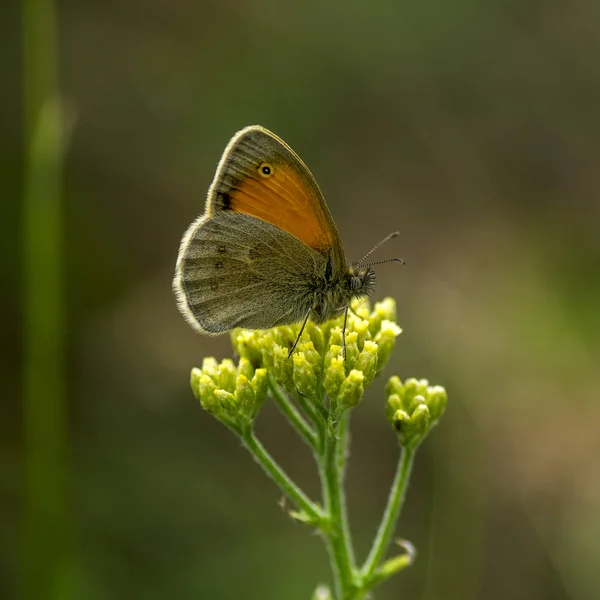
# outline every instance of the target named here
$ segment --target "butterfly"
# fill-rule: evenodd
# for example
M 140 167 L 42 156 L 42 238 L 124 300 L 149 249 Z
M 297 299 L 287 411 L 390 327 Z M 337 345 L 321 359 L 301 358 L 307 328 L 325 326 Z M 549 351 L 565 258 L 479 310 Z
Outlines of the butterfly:
M 349 306 L 354 299 L 368 297 L 375 288 L 374 263 L 361 264 L 370 253 L 398 232 L 389 235 L 356 264 L 348 266 L 338 231 L 316 180 L 300 158 L 282 139 L 260 126 L 249 126 L 236 133 L 225 149 L 207 196 L 205 212 L 190 225 L 181 240 L 173 285 L 180 311 L 191 326 L 201 333 L 215 335 L 240 327 L 251 329 L 266 329 L 280 325 L 302 323 L 301 330 L 289 353 L 293 352 L 308 320 L 321 323 L 344 313 L 343 337 Z

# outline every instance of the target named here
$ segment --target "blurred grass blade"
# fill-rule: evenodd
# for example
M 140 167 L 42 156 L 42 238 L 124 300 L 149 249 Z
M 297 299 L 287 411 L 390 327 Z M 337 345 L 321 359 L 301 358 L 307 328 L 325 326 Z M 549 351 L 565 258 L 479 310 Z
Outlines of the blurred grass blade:
M 63 264 L 63 226 L 62 179 L 64 148 L 64 130 L 58 80 L 58 57 L 55 7 L 52 0 L 22 0 L 23 48 L 23 94 L 25 110 L 25 170 L 22 243 L 23 275 L 22 301 L 23 319 L 23 411 L 26 451 L 21 596 L 26 599 L 67 599 L 68 544 L 69 532 L 66 503 L 66 407 L 65 390 Z

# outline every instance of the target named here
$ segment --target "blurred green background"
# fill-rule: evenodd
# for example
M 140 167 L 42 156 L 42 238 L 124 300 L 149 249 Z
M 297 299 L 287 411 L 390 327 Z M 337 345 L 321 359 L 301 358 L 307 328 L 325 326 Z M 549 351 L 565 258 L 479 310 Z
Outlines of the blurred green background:
M 230 356 L 229 339 L 196 336 L 177 312 L 170 285 L 180 236 L 202 208 L 217 161 L 230 136 L 245 125 L 260 124 L 279 134 L 303 157 L 319 181 L 340 230 L 349 260 L 356 260 L 389 231 L 402 233 L 377 256 L 401 255 L 409 264 L 379 266 L 376 298 L 395 296 L 403 333 L 385 375 L 425 377 L 449 389 L 448 413 L 421 449 L 398 532 L 419 549 L 416 564 L 378 590 L 377 599 L 464 600 L 593 600 L 600 597 L 600 174 L 600 4 L 586 1 L 442 0 L 352 2 L 207 1 L 63 0 L 58 7 L 58 67 L 69 135 L 58 203 L 58 261 L 44 265 L 52 220 L 41 219 L 38 230 L 27 227 L 24 108 L 27 85 L 21 5 L 0 3 L 2 132 L 0 146 L 2 303 L 0 379 L 0 597 L 14 598 L 46 556 L 50 571 L 60 562 L 60 594 L 29 593 L 37 598 L 226 600 L 239 598 L 307 600 L 318 581 L 329 581 L 329 565 L 321 541 L 283 515 L 277 491 L 227 430 L 199 408 L 188 387 L 189 372 L 205 355 Z M 355 412 L 348 489 L 350 514 L 359 557 L 366 553 L 383 508 L 397 457 L 396 441 L 383 416 L 382 379 Z M 311 458 L 272 406 L 266 406 L 258 427 L 265 444 L 313 497 L 319 491 Z M 41 492 L 28 480 L 27 457 L 44 472 L 45 447 L 29 444 L 37 428 L 46 428 L 56 456 Z M 62 377 L 41 387 L 23 364 L 38 341 Z M 62 271 L 65 291 L 46 303 L 44 281 L 54 270 Z M 62 513 L 62 455 L 66 456 L 66 514 Z M 49 65 L 38 64 L 38 74 L 52 69 L 52 49 L 41 44 Z M 49 489 L 55 506 L 39 527 Z M 31 305 L 41 322 L 26 320 Z

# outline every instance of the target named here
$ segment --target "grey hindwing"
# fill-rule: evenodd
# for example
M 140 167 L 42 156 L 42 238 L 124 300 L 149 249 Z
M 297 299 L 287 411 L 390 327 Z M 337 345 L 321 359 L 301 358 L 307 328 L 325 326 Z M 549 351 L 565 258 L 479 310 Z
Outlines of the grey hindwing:
M 313 287 L 324 274 L 328 258 L 305 245 L 293 236 L 264 221 L 241 213 L 218 212 L 198 224 L 180 258 L 179 271 L 180 283 L 188 308 L 201 327 L 208 333 L 219 333 L 239 326 L 254 329 L 265 329 L 278 325 L 295 323 L 303 319 L 311 308 Z

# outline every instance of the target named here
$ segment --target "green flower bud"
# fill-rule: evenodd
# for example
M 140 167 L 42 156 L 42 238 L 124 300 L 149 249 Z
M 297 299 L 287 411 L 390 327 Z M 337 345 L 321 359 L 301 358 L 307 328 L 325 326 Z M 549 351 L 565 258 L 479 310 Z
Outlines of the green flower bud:
M 221 409 L 230 416 L 234 417 L 238 417 L 238 409 L 236 401 L 234 395 L 230 392 L 223 389 L 218 389 L 214 391 L 214 395 Z
M 190 374 L 190 385 L 192 389 L 192 392 L 194 392 L 194 396 L 200 400 L 200 393 L 198 389 L 198 384 L 202 375 L 202 370 L 194 367 Z
M 219 366 L 218 371 L 218 379 L 217 383 L 219 387 L 228 391 L 233 391 L 235 388 L 237 374 L 235 365 L 231 359 L 224 359 Z
M 242 374 L 248 378 L 248 380 L 252 378 L 254 373 L 254 369 L 249 359 L 245 358 L 246 357 L 241 357 L 237 369 L 237 373 Z
M 254 389 L 256 406 L 258 410 L 266 398 L 268 391 L 267 370 L 263 368 L 258 368 L 255 372 L 253 377 L 251 381 L 253 389 Z
M 394 426 L 398 434 L 400 443 L 405 446 L 416 446 L 425 437 L 428 432 L 429 424 L 430 420 L 428 407 L 424 403 L 417 406 L 417 407 L 410 416 L 407 412 L 401 410 L 396 413 L 394 421 Z
M 245 329 L 234 329 L 231 333 L 231 339 L 234 349 L 240 357 L 247 359 L 254 367 L 260 366 L 262 359 L 262 351 L 261 347 L 262 337 L 259 332 Z
M 295 387 L 293 377 L 293 360 L 288 356 L 289 352 L 286 348 L 276 345 L 271 350 L 273 358 L 273 365 L 272 370 L 276 380 L 281 384 L 288 393 L 292 393 L 295 391 Z M 268 352 L 267 350 L 263 350 L 263 352 Z
M 387 398 L 386 405 L 386 418 L 393 426 L 395 422 L 395 415 L 397 411 L 402 410 L 403 405 L 401 397 L 397 394 L 392 394 Z
M 395 342 L 396 337 L 402 332 L 401 328 L 397 326 L 393 321 L 383 320 L 379 332 L 375 335 L 374 340 L 378 346 L 378 371 L 381 372 L 387 363 L 391 355 Z
M 262 355 L 260 363 L 269 370 L 274 371 L 274 355 L 278 353 L 281 347 L 275 340 L 273 334 L 274 329 L 265 332 L 261 339 L 260 347 Z
M 358 335 L 356 331 L 351 331 L 346 334 L 346 367 L 347 371 L 351 370 L 354 368 L 359 355 L 358 340 Z
M 293 356 L 294 369 L 293 367 L 293 380 L 296 390 L 305 397 L 313 401 L 319 400 L 317 375 L 313 366 L 308 360 L 304 353 L 295 353 Z
M 322 355 L 325 349 L 325 338 L 324 333 L 321 327 L 310 321 L 306 325 L 305 331 L 309 335 L 315 349 L 318 354 Z
M 364 385 L 369 386 L 372 382 L 377 372 L 378 356 L 378 347 L 376 343 L 367 339 L 364 343 L 363 349 L 360 353 L 355 364 L 355 368 L 363 373 L 365 378 Z
M 412 401 L 418 396 L 424 399 L 428 394 L 428 390 L 429 382 L 425 379 L 418 380 L 414 378 L 410 378 L 405 381 L 404 386 L 403 401 L 408 410 L 412 411 L 416 404 Z
M 324 368 L 325 372 L 327 372 L 333 360 L 339 357 L 343 357 L 343 353 L 341 345 L 331 344 L 325 355 L 324 364 Z
M 429 410 L 425 402 L 424 398 L 422 398 L 422 403 L 419 403 L 411 415 L 411 421 L 413 437 L 413 441 L 417 442 L 424 438 L 428 431 L 431 419 Z
M 245 416 L 252 416 L 255 408 L 255 394 L 254 389 L 251 383 L 245 375 L 241 374 L 237 378 L 236 382 L 235 395 L 234 393 L 237 410 L 242 412 Z
M 436 423 L 442 415 L 446 407 L 447 401 L 447 394 L 445 389 L 441 386 L 433 386 L 428 388 L 428 396 L 427 403 L 431 416 L 432 424 Z
M 334 352 L 333 348 L 338 349 L 333 356 L 328 353 L 326 360 L 325 373 L 323 385 L 326 392 L 333 406 L 338 403 L 338 397 L 342 384 L 346 378 L 344 361 L 341 349 L 337 346 L 332 347 L 332 352 Z
M 320 377 L 321 371 L 322 358 L 315 348 L 312 341 L 309 341 L 298 344 L 297 348 L 295 352 L 299 354 L 304 354 L 307 361 L 313 369 L 317 378 Z
M 394 426 L 398 434 L 398 439 L 403 446 L 415 446 L 420 443 L 427 434 L 429 427 L 429 410 L 425 404 L 420 404 L 410 416 L 404 411 L 397 411 L 402 414 L 401 419 L 396 420 Z
M 394 428 L 399 435 L 403 437 L 406 423 L 410 421 L 410 416 L 404 410 L 398 409 L 393 415 L 391 421 Z
M 217 387 L 212 379 L 208 375 L 201 373 L 197 380 L 197 390 L 195 394 L 200 401 L 202 407 L 209 412 L 216 415 L 220 412 L 220 405 L 216 398 L 215 393 Z
M 328 344 L 330 347 L 337 346 L 341 348 L 343 346 L 343 342 L 342 331 L 341 326 L 336 326 L 331 328 L 329 335 Z
M 197 368 L 192 368 L 190 375 L 190 385 L 195 396 L 200 400 L 200 395 L 198 387 L 200 378 L 203 374 L 201 369 Z
M 362 372 L 357 370 L 352 370 L 350 373 L 342 383 L 338 397 L 338 404 L 340 409 L 343 410 L 357 406 L 361 399 L 364 393 L 364 376 Z
M 356 332 L 357 336 L 357 344 L 358 348 L 362 351 L 365 341 L 370 340 L 371 336 L 369 329 L 369 320 L 362 320 L 354 317 L 352 325 L 352 329 Z
M 398 376 L 392 376 L 388 381 L 386 386 L 385 391 L 386 396 L 390 396 L 391 394 L 395 394 L 402 397 L 404 393 L 404 388 L 402 382 Z
M 375 304 L 375 306 L 368 318 L 369 322 L 369 328 L 372 336 L 374 337 L 381 329 L 384 321 L 392 322 L 396 322 L 396 304 L 394 300 L 388 297 L 382 301 Z
M 214 382 L 218 384 L 219 378 L 219 365 L 217 361 L 214 357 L 207 357 L 203 359 L 201 368 L 202 372 L 211 378 Z

